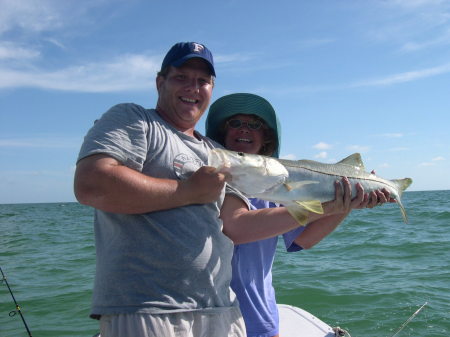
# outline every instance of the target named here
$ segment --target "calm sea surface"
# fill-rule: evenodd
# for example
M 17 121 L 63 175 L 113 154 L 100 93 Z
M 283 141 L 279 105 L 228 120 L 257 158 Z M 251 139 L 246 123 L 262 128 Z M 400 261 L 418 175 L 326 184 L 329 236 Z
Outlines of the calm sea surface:
M 370 210 L 357 210 L 333 233 L 311 250 L 287 254 L 280 245 L 274 268 L 274 283 L 277 290 L 278 302 L 298 306 L 310 312 L 332 326 L 339 326 L 349 331 L 353 337 L 392 337 L 407 319 L 427 301 L 427 306 L 396 336 L 442 337 L 450 335 L 450 191 L 429 191 L 425 192 L 406 192 L 402 198 L 409 217 L 409 224 L 403 223 L 398 207 L 393 204 Z M 4 273 L 34 337 L 93 336 L 98 330 L 97 322 L 88 318 L 95 265 L 95 251 L 93 239 L 93 209 L 74 203 L 53 203 L 49 204 L 28 204 L 0 205 L 0 266 Z M 28 336 L 19 315 L 9 316 L 10 311 L 16 309 L 4 281 L 0 286 L 0 337 L 13 337 Z

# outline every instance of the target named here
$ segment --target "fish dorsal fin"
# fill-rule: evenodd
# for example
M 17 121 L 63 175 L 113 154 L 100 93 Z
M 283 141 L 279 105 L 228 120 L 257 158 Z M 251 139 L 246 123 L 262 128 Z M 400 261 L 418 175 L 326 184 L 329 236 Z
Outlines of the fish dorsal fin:
M 361 170 L 365 170 L 360 153 L 355 153 L 343 159 L 336 164 L 343 164 L 351 166 L 360 168 Z

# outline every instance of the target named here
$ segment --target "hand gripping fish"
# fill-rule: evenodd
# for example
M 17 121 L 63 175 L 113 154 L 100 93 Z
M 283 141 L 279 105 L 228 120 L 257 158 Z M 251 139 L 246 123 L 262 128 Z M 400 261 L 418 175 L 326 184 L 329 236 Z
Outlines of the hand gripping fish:
M 308 211 L 323 214 L 322 202 L 334 200 L 335 196 L 334 182 L 345 176 L 349 179 L 352 189 L 352 195 L 357 195 L 355 186 L 358 182 L 363 186 L 365 193 L 384 188 L 390 192 L 391 197 L 395 199 L 400 208 L 404 221 L 407 222 L 407 216 L 401 201 L 402 192 L 413 182 L 410 178 L 387 180 L 365 171 L 361 157 L 359 153 L 353 154 L 335 164 L 327 164 L 309 160 L 302 160 L 294 161 L 278 159 L 271 157 L 230 151 L 222 149 L 215 149 L 210 152 L 207 165 L 214 167 L 220 172 L 227 172 L 232 176 L 229 184 L 243 193 L 248 197 L 254 197 L 283 204 L 289 212 L 301 225 L 305 225 Z

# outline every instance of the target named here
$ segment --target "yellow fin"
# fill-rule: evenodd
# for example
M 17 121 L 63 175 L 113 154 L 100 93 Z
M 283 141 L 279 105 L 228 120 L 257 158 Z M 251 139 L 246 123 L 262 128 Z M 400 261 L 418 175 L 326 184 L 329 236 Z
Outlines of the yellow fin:
M 295 201 L 296 203 L 297 204 L 308 211 L 319 214 L 323 214 L 324 212 L 323 208 L 322 207 L 322 203 L 318 200 L 310 200 L 306 201 Z
M 359 153 L 355 153 L 343 159 L 336 164 L 343 164 L 351 166 L 360 168 L 361 170 L 365 170 L 364 165 L 362 161 L 361 155 Z
M 286 208 L 291 216 L 300 224 L 298 225 L 304 226 L 307 224 L 308 212 L 307 210 L 295 204 L 291 204 L 291 205 L 286 206 Z
M 305 226 L 307 224 L 308 216 L 308 212 L 311 212 L 320 214 L 324 213 L 321 202 L 318 200 L 311 200 L 307 201 L 295 201 L 295 204 L 286 205 L 286 208 L 290 214 L 301 226 Z

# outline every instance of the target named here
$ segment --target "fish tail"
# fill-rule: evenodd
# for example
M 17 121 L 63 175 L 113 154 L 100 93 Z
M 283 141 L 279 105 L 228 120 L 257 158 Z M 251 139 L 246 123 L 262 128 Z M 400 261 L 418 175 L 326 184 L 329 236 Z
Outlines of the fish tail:
M 401 197 L 404 191 L 405 190 L 411 185 L 412 181 L 413 180 L 409 178 L 406 178 L 402 179 L 398 179 L 390 180 L 397 186 L 398 192 L 397 204 L 399 205 L 402 216 L 405 223 L 408 223 L 408 218 L 404 207 L 401 201 Z
M 402 216 L 405 223 L 408 223 L 408 218 L 404 207 L 400 199 L 398 199 L 397 202 L 398 206 L 399 205 Z
M 397 187 L 399 196 L 401 196 L 404 190 L 405 190 L 411 185 L 412 181 L 413 180 L 409 178 L 406 178 L 402 179 L 397 179 L 391 180 Z

